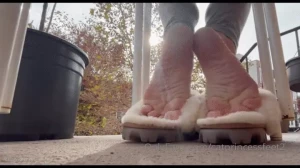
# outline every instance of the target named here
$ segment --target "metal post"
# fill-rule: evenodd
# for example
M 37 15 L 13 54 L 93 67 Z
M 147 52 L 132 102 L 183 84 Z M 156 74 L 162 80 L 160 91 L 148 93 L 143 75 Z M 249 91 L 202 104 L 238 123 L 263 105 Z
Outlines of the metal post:
M 13 45 L 16 34 L 17 27 L 20 15 L 21 7 L 22 3 L 3 3 L 1 4 L 0 5 L 0 107 L 1 105 L 0 113 L 4 113 L 7 114 L 6 107 L 2 105 L 2 102 L 4 98 L 5 82 L 6 77 L 8 70 L 9 64 L 11 57 L 13 49 Z
M 298 114 L 299 114 L 298 101 L 298 97 L 296 92 L 296 97 L 295 110 L 295 119 L 297 126 L 298 129 L 299 127 Z
M 249 66 L 248 63 L 249 65 L 248 58 L 249 57 L 246 57 L 246 71 L 249 75 Z
M 142 63 L 142 90 L 141 94 L 143 95 L 145 92 L 145 91 L 149 84 L 150 74 L 150 42 L 149 42 L 151 34 L 151 14 L 152 4 L 150 3 L 144 3 L 144 7 L 143 24 L 143 44 Z
M 5 112 L 9 114 L 12 107 L 13 99 L 18 75 L 21 58 L 23 50 L 23 47 L 27 30 L 27 26 L 30 7 L 32 3 L 24 3 L 19 22 L 16 36 L 15 37 L 13 49 L 11 58 L 10 63 L 8 69 L 8 74 L 5 81 L 6 81 L 4 93 L 4 97 L 2 102 L 2 106 L 9 107 L 2 110 Z
M 296 56 L 300 56 L 300 52 L 299 43 L 298 30 L 296 30 L 295 33 L 296 39 L 297 49 L 298 55 Z
M 261 66 L 262 76 L 264 87 L 266 89 L 272 92 L 273 93 L 275 93 L 275 89 L 274 82 L 273 74 L 269 49 L 269 44 L 268 44 L 266 27 L 264 14 L 263 7 L 262 3 L 252 3 L 252 7 L 255 24 L 256 33 L 258 48 Z
M 141 99 L 141 79 L 142 51 L 142 41 L 143 17 L 143 3 L 136 3 L 135 6 L 135 19 L 134 46 L 134 51 L 133 70 L 133 77 L 132 96 L 132 105 L 133 105 Z
M 270 41 L 270 46 L 273 64 L 274 69 L 277 93 L 277 97 L 281 106 L 282 115 L 282 119 L 285 120 L 294 120 L 294 114 L 292 102 L 291 97 L 289 94 L 290 92 L 288 81 L 287 73 L 284 60 L 283 53 L 282 45 L 280 35 L 277 17 L 275 5 L 274 3 L 264 3 L 264 7 L 265 11 L 267 27 Z

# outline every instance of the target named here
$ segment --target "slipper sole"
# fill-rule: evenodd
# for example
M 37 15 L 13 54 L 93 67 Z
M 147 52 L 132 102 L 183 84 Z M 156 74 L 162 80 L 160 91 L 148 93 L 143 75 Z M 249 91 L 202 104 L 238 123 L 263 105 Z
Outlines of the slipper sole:
M 197 140 L 199 135 L 196 131 L 193 131 L 188 133 L 182 132 L 180 128 L 167 129 L 165 128 L 152 128 L 148 126 L 139 125 L 131 124 L 128 123 L 123 125 L 122 134 L 122 138 L 125 140 L 136 142 L 151 143 L 168 143 L 175 142 L 188 141 Z
M 198 125 L 197 128 L 199 135 L 199 141 L 203 143 L 216 144 L 231 144 L 238 145 L 259 144 L 266 143 L 267 141 L 267 135 L 264 124 L 260 124 L 238 123 L 234 123 L 232 124 L 212 124 L 210 125 L 206 124 Z

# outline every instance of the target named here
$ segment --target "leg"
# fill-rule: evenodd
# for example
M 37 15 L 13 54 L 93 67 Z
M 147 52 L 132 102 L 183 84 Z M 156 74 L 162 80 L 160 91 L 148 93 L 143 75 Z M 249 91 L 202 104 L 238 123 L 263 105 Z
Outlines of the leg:
M 251 4 L 249 3 L 236 3 L 238 4 L 232 3 L 234 4 L 226 3 L 216 3 L 214 4 L 210 4 L 207 10 L 205 19 L 206 21 L 206 27 L 210 27 L 214 29 L 216 31 L 221 33 L 231 40 L 237 48 L 238 44 L 239 38 L 249 14 Z
M 235 3 L 231 4 L 228 3 L 210 4 L 207 10 L 206 17 L 206 27 L 198 30 L 194 37 L 194 50 L 199 60 L 207 81 L 206 92 L 208 112 L 207 117 L 216 117 L 225 115 L 229 113 L 240 111 L 251 111 L 257 109 L 261 104 L 261 99 L 258 91 L 258 87 L 254 80 L 249 76 L 235 57 L 237 47 L 241 32 L 247 19 L 250 9 L 250 4 L 246 3 Z
M 145 115 L 156 117 L 166 118 L 176 120 L 180 116 L 181 112 L 180 110 L 190 96 L 190 90 L 191 76 L 193 64 L 193 42 L 194 28 L 198 20 L 198 10 L 195 3 L 163 3 L 159 5 L 159 12 L 164 28 L 164 40 L 162 48 L 162 54 L 155 68 L 153 79 L 150 81 L 150 85 L 146 90 L 144 97 L 144 106 L 141 112 Z

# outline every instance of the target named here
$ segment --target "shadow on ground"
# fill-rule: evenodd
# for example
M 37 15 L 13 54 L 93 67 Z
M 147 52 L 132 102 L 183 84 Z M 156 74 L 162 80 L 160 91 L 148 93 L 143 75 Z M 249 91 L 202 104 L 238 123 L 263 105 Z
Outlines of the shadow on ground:
M 0 165 L 59 165 L 63 164 L 74 165 L 271 165 L 300 165 L 300 133 L 288 133 L 283 136 L 284 141 L 276 143 L 274 142 L 256 146 L 207 145 L 196 142 L 190 142 L 166 144 L 145 144 L 123 141 L 120 135 L 106 136 L 79 136 L 72 139 L 43 141 L 17 142 L 10 142 L 0 143 Z
M 128 142 L 123 141 L 100 152 L 94 154 L 88 155 L 74 161 L 67 163 L 70 165 L 142 165 L 199 165 L 256 165 L 260 164 L 265 165 L 277 165 L 290 164 L 299 165 L 300 163 L 299 159 L 300 155 L 300 133 L 295 138 L 295 135 L 285 138 L 288 140 L 281 142 L 271 142 L 261 145 L 236 146 L 230 145 L 207 145 L 196 142 L 192 142 L 165 144 L 144 144 Z

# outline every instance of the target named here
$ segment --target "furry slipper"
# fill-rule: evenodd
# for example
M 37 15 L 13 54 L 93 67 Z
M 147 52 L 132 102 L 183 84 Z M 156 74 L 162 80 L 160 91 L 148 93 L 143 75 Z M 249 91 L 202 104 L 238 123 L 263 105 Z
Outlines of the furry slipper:
M 122 132 L 122 136 L 124 140 L 147 142 L 155 143 L 156 142 L 173 142 L 185 140 L 192 140 L 194 137 L 198 138 L 195 130 L 195 126 L 199 108 L 200 110 L 200 96 L 199 92 L 192 90 L 191 95 L 189 99 L 187 99 L 186 103 L 181 110 L 182 114 L 178 120 L 170 120 L 162 118 L 150 117 L 139 114 L 143 105 L 143 101 L 141 100 L 130 108 L 121 119 L 123 128 Z
M 199 138 L 201 142 L 215 144 L 223 143 L 224 144 L 230 143 L 235 144 L 244 144 L 257 143 L 261 144 L 267 141 L 266 135 L 270 136 L 271 141 L 282 141 L 281 122 L 281 113 L 280 106 L 277 100 L 276 96 L 269 91 L 264 89 L 259 89 L 259 92 L 262 99 L 262 106 L 255 111 L 246 112 L 244 111 L 228 114 L 229 115 L 213 118 L 205 118 L 208 111 L 206 108 L 205 97 L 204 93 L 201 94 L 200 99 L 201 103 L 196 126 L 199 133 Z

